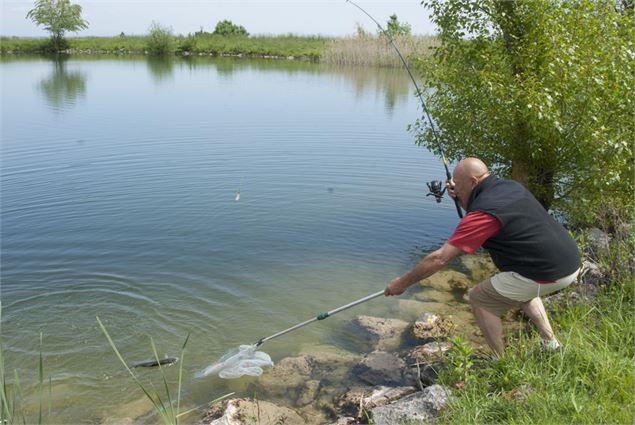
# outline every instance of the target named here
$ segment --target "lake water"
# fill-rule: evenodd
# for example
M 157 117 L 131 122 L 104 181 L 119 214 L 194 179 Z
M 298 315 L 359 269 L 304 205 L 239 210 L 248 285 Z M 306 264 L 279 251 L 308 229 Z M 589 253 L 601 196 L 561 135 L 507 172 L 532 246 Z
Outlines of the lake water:
M 318 314 L 382 289 L 391 278 L 407 270 L 425 252 L 443 242 L 458 223 L 454 206 L 448 199 L 439 205 L 427 196 L 426 181 L 445 177 L 441 161 L 415 144 L 407 128 L 421 113 L 407 74 L 401 69 L 332 68 L 310 63 L 237 59 L 148 60 L 144 58 L 76 57 L 61 61 L 47 58 L 5 58 L 1 59 L 1 258 L 2 336 L 7 373 L 18 369 L 30 414 L 37 414 L 38 357 L 42 351 L 45 377 L 52 377 L 52 423 L 96 423 L 141 415 L 149 406 L 114 355 L 95 318 L 100 317 L 128 362 L 153 358 L 148 337 L 153 337 L 160 354 L 178 355 L 186 334 L 191 334 L 184 363 L 184 407 L 203 403 L 229 391 L 243 392 L 252 377 L 230 382 L 211 377 L 197 380 L 192 376 L 231 348 L 258 340 Z M 327 320 L 305 327 L 262 346 L 275 361 L 312 346 L 334 346 L 353 351 L 363 348 L 363 341 L 344 326 L 356 314 L 398 317 L 395 298 L 381 297 Z M 158 370 L 140 370 L 140 378 L 158 383 Z M 177 368 L 168 369 L 173 383 Z

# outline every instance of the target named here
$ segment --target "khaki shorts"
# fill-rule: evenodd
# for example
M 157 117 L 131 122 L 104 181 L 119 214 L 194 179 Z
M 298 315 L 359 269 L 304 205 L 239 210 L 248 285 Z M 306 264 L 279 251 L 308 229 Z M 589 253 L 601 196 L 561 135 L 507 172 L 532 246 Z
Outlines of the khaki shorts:
M 488 311 L 498 316 L 501 316 L 510 309 L 519 307 L 537 297 L 550 294 L 568 286 L 577 279 L 579 271 L 579 270 L 570 275 L 560 279 L 553 283 L 539 283 L 524 277 L 514 272 L 502 272 L 480 283 L 469 291 L 469 298 L 471 303 L 479 305 Z

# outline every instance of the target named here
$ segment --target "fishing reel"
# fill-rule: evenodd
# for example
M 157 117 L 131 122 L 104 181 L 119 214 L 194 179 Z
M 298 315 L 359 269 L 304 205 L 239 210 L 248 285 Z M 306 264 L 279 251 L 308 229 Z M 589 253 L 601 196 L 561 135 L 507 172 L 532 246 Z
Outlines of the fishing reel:
M 447 188 L 443 186 L 443 182 L 438 180 L 434 180 L 426 183 L 430 192 L 425 196 L 434 196 L 437 203 L 440 203 Z

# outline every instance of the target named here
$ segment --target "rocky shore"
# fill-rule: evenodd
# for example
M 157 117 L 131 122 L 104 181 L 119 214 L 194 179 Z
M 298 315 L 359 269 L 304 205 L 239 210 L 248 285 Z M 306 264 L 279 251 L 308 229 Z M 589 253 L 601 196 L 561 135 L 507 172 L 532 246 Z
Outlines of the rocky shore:
M 200 421 L 199 425 L 296 424 L 331 424 L 342 425 L 366 423 L 391 424 L 413 421 L 433 422 L 452 397 L 452 389 L 437 383 L 438 371 L 444 367 L 444 353 L 452 347 L 450 336 L 466 333 L 464 328 L 458 330 L 451 314 L 440 314 L 426 310 L 427 303 L 436 296 L 446 300 L 448 291 L 465 295 L 470 286 L 492 274 L 494 267 L 485 256 L 465 256 L 461 259 L 470 273 L 451 271 L 442 272 L 421 283 L 427 292 L 417 293 L 411 299 L 401 300 L 408 310 L 419 310 L 419 316 L 412 322 L 391 318 L 382 318 L 363 315 L 357 316 L 350 323 L 351 330 L 365 337 L 373 345 L 365 356 L 348 352 L 330 352 L 312 351 L 283 359 L 250 385 L 248 393 L 259 395 L 259 399 L 237 398 L 226 400 L 207 411 Z M 570 289 L 544 299 L 547 309 L 563 303 L 592 301 L 606 279 L 593 260 L 593 253 L 607 243 L 609 237 L 598 230 L 588 243 L 582 272 L 578 281 Z M 336 381 L 344 381 L 346 385 L 332 385 Z

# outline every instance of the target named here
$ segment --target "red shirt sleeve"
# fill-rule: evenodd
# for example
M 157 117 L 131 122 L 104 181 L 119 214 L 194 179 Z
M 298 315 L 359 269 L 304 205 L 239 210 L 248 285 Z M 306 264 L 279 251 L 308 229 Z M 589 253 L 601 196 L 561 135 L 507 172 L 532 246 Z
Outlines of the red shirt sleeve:
M 475 211 L 469 213 L 460 221 L 452 235 L 447 242 L 448 243 L 468 253 L 473 253 L 480 248 L 485 241 L 491 237 L 496 235 L 501 229 L 501 225 L 498 219 L 492 215 L 481 211 Z

